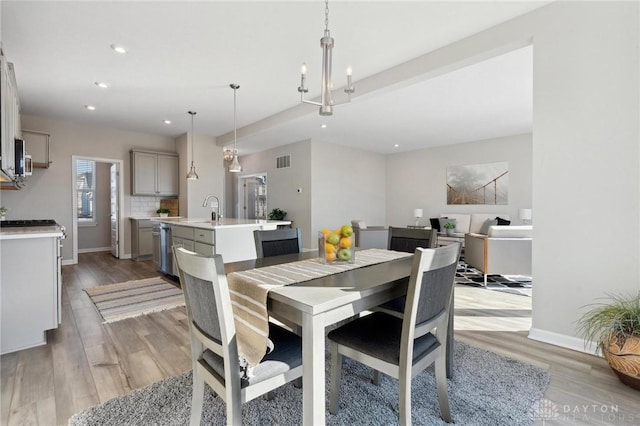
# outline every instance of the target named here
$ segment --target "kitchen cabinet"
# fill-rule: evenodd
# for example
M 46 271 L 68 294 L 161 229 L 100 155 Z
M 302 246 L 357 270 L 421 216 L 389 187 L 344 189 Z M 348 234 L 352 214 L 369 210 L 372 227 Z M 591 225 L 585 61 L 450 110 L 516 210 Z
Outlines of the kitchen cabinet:
M 215 244 L 215 231 L 212 230 L 196 228 L 187 226 L 180 226 L 172 225 L 172 233 L 173 245 L 181 246 L 187 250 L 195 252 L 202 255 L 211 256 L 216 255 Z M 177 267 L 174 264 L 174 275 L 178 275 Z
M 177 196 L 179 193 L 179 158 L 177 154 L 137 150 L 131 150 L 132 178 L 132 195 L 171 196 Z
M 150 219 L 138 219 L 132 218 L 132 230 L 131 234 L 132 238 L 131 248 L 132 252 L 132 258 L 135 260 L 147 260 L 151 258 L 153 254 L 153 227 Z
M 0 353 L 4 354 L 40 345 L 46 344 L 46 330 L 55 329 L 61 322 L 61 300 L 62 292 L 60 241 L 63 232 L 57 228 L 52 231 L 44 231 L 30 230 L 21 234 L 20 230 L 12 232 L 0 232 L 1 246 L 0 261 L 2 265 L 0 272 L 0 291 L 2 295 L 0 313 Z
M 16 82 L 13 67 L 0 52 L 0 126 L 1 130 L 0 155 L 1 156 L 0 167 L 5 176 L 5 180 L 13 180 L 16 178 L 15 173 L 15 139 L 22 136 L 20 121 L 20 106 Z

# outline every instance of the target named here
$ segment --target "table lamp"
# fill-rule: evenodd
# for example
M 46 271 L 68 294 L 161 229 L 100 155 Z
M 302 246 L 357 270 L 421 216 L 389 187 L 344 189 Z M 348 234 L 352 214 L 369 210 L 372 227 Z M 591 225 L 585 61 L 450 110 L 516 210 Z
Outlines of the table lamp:
M 423 209 L 414 209 L 414 216 L 416 220 L 415 223 L 416 227 L 420 225 L 420 220 L 423 216 Z
M 530 209 L 520 209 L 519 212 L 519 217 L 524 225 L 529 225 L 531 224 L 532 214 L 532 210 Z

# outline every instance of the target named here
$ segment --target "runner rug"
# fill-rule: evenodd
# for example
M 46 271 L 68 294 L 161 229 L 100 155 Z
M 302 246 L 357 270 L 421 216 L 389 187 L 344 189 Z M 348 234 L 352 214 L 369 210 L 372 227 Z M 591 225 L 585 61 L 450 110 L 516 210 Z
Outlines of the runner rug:
M 151 278 L 105 285 L 84 289 L 96 307 L 103 319 L 103 323 L 111 323 L 125 319 L 182 306 L 186 303 L 181 289 L 169 283 L 160 277 Z

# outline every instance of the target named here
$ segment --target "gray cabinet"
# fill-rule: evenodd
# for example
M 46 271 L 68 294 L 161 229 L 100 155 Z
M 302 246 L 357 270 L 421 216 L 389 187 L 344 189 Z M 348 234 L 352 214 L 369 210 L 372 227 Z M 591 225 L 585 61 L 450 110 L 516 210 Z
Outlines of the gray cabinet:
M 0 153 L 1 159 L 0 166 L 5 175 L 11 180 L 15 179 L 15 138 L 20 138 L 22 135 L 20 123 L 20 106 L 16 82 L 12 64 L 8 62 L 4 56 L 0 54 L 0 133 L 1 131 Z
M 132 238 L 131 248 L 132 252 L 132 258 L 135 260 L 147 260 L 153 257 L 153 230 L 151 221 L 148 219 L 132 219 L 132 230 L 131 234 Z
M 203 255 L 212 256 L 216 254 L 215 247 L 215 230 L 210 230 L 184 226 L 172 226 L 172 230 L 173 244 L 182 246 L 186 249 Z
M 179 158 L 177 154 L 137 150 L 131 150 L 132 178 L 132 195 L 171 196 L 177 196 L 179 193 Z

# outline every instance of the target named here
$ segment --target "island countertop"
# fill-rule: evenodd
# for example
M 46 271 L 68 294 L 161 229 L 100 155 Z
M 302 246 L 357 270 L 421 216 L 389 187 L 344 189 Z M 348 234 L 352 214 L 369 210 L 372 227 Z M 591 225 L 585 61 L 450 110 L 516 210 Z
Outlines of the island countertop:
M 166 223 L 174 225 L 190 227 L 202 229 L 215 230 L 238 228 L 248 228 L 265 227 L 268 229 L 274 229 L 280 225 L 290 225 L 292 221 L 280 220 L 255 220 L 231 218 L 224 218 L 217 222 L 204 218 L 161 218 L 151 218 L 151 221 Z

